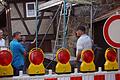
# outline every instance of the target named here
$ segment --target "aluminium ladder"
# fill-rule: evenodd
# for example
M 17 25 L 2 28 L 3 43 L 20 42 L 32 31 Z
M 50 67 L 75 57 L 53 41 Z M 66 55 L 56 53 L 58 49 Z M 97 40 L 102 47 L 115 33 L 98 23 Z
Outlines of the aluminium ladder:
M 68 29 L 69 18 L 71 14 L 71 9 L 72 7 L 70 3 L 70 6 L 67 11 L 67 8 L 66 11 L 67 12 L 66 15 L 66 19 L 67 17 L 66 22 L 66 28 L 64 28 L 64 26 L 62 22 L 64 22 L 62 20 L 64 19 L 62 19 L 64 14 L 63 13 L 63 9 L 64 5 L 62 4 L 61 10 L 60 13 L 60 17 L 59 18 L 57 30 L 55 42 L 53 52 L 54 53 L 60 48 L 64 47 L 64 42 L 63 44 L 64 40 L 63 41 L 64 38 L 68 39 L 67 33 Z M 65 33 L 66 36 L 64 36 Z M 67 14 L 67 13 L 68 13 L 69 14 Z M 66 42 L 67 42 L 67 41 L 66 40 Z M 66 45 L 66 44 L 65 43 L 65 45 Z

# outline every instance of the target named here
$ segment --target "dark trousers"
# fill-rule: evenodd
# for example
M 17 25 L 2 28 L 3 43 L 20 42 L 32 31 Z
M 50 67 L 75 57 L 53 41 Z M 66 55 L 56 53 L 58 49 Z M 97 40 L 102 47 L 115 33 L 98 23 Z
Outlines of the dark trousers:
M 77 68 L 79 73 L 80 71 L 80 66 L 82 62 L 79 61 L 75 63 L 76 62 L 72 61 L 70 63 L 72 67 L 72 72 L 74 72 L 74 69 Z
M 21 66 L 17 68 L 13 66 L 14 72 L 14 76 L 19 76 L 19 71 L 23 71 L 24 67 L 25 66 Z
M 29 59 L 29 55 L 27 55 L 24 59 L 25 62 L 23 72 L 25 75 L 27 72 L 27 70 L 30 64 Z

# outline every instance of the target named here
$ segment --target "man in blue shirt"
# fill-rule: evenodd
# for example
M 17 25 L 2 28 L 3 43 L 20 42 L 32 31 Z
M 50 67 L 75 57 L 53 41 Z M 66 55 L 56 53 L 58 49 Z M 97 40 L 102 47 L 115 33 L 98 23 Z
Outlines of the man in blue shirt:
M 20 40 L 21 36 L 21 33 L 19 32 L 15 32 L 13 35 L 13 39 L 10 43 L 10 50 L 12 51 L 13 57 L 12 65 L 14 69 L 14 75 L 17 76 L 19 75 L 19 71 L 22 70 L 23 70 L 24 64 L 24 57 L 26 54 L 26 52 L 24 48 L 20 42 L 17 41 Z

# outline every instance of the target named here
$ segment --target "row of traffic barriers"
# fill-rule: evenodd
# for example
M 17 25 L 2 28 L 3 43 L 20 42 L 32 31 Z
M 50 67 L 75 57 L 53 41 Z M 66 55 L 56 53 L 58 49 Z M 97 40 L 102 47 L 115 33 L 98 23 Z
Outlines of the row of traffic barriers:
M 62 74 L 60 75 L 56 74 L 52 74 L 52 73 L 50 70 L 48 75 L 38 76 L 34 76 L 24 75 L 20 74 L 19 76 L 4 78 L 6 77 L 0 79 L 1 80 L 120 80 L 120 71 L 113 71 L 109 72 L 105 71 L 103 73 L 100 69 L 98 72 L 88 73 L 77 73 L 76 69 L 77 70 L 76 68 L 75 71 L 76 72 L 69 74 Z
M 45 69 L 43 64 L 44 58 L 44 54 L 42 50 L 40 49 L 32 49 L 29 54 L 29 59 L 31 63 L 28 69 L 28 74 L 45 74 Z M 61 74 L 62 72 L 62 74 L 65 73 L 69 73 L 71 72 L 70 57 L 70 53 L 68 49 L 64 48 L 60 48 L 56 53 L 56 56 L 57 64 L 55 68 L 55 73 Z M 79 71 L 84 72 L 92 72 L 96 71 L 94 61 L 94 51 L 90 49 L 88 50 L 84 50 L 81 52 L 81 56 L 82 62 L 79 68 Z M 115 49 L 113 48 L 108 48 L 105 53 L 105 57 L 106 61 L 104 65 L 104 70 L 108 71 L 117 70 L 118 70 L 117 55 L 117 53 Z
M 27 74 L 32 75 L 37 75 L 44 74 L 46 73 L 45 68 L 43 64 L 44 58 L 44 51 L 43 53 L 42 49 L 38 48 L 39 49 L 33 48 L 29 53 L 29 58 L 30 64 L 27 71 Z M 62 74 L 67 73 L 71 73 L 70 57 L 70 53 L 68 49 L 64 48 L 61 48 L 56 52 L 56 56 L 57 64 L 55 68 L 55 73 Z M 0 76 L 8 76 L 13 75 L 13 70 L 11 64 L 12 58 L 12 54 L 10 50 L 8 49 L 2 49 L 4 50 L 0 50 Z M 81 64 L 79 68 L 80 71 L 83 72 L 91 72 L 96 71 L 95 69 L 95 65 L 93 61 L 94 61 L 94 52 L 91 50 L 83 50 L 81 54 L 82 63 Z M 108 48 L 105 53 L 105 55 L 106 61 L 104 65 L 104 69 L 108 71 L 111 70 L 118 70 L 118 64 L 116 60 L 117 58 L 117 53 L 114 48 Z

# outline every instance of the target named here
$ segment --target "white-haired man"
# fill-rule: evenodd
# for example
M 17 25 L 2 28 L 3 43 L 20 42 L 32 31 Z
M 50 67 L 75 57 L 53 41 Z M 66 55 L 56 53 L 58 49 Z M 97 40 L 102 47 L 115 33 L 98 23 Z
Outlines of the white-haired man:
M 0 28 L 0 47 L 4 47 L 5 45 L 5 40 L 3 38 L 3 32 Z

